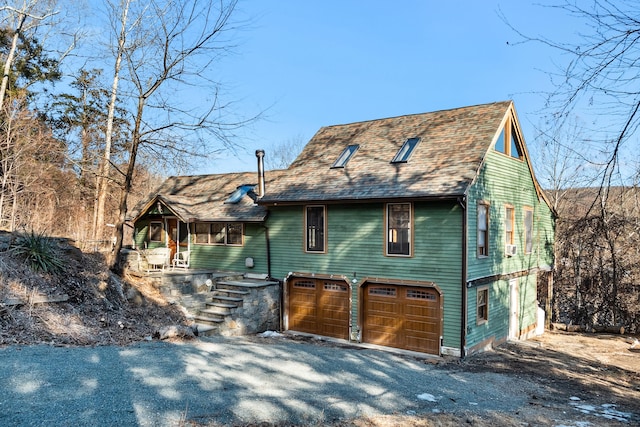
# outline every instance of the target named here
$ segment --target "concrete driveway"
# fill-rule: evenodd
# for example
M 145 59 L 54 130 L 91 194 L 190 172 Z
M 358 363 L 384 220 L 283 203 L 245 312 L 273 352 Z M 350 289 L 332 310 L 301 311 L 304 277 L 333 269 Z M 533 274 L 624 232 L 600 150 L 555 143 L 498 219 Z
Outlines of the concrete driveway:
M 322 344 L 287 338 L 232 337 L 211 337 L 185 343 L 148 342 L 126 347 L 92 347 L 66 348 L 47 346 L 10 347 L 0 348 L 0 383 L 3 387 L 0 402 L 0 425 L 68 426 L 174 426 L 186 420 L 201 423 L 237 424 L 257 422 L 323 423 L 339 419 L 386 414 L 415 414 L 463 411 L 496 411 L 515 412 L 526 406 L 528 397 L 537 391 L 538 385 L 523 380 L 515 384 L 509 377 L 486 373 L 471 373 L 441 369 L 433 364 L 433 359 L 422 359 L 370 349 Z

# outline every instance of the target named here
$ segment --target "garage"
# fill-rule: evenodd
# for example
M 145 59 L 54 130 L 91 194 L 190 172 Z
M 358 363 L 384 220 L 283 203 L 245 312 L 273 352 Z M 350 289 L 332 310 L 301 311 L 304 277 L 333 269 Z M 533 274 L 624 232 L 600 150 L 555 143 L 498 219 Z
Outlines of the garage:
M 349 327 L 349 286 L 345 281 L 313 278 L 293 278 L 288 281 L 288 330 L 308 333 L 344 339 L 348 339 Z
M 439 355 L 440 339 L 442 332 L 442 298 L 437 288 L 433 286 L 413 286 L 394 284 L 365 283 L 362 287 L 362 342 Z

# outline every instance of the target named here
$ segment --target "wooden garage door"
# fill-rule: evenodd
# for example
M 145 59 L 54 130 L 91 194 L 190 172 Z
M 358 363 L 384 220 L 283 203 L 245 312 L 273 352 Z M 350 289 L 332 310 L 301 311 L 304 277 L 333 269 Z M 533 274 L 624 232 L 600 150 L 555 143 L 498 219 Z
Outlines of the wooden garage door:
M 317 279 L 295 278 L 289 281 L 288 298 L 288 317 L 289 321 L 288 328 L 291 330 L 344 339 L 348 339 L 349 313 L 349 286 L 343 281 L 336 281 Z
M 363 342 L 434 354 L 439 354 L 441 323 L 440 295 L 436 289 L 396 285 L 372 284 L 364 287 L 363 310 Z

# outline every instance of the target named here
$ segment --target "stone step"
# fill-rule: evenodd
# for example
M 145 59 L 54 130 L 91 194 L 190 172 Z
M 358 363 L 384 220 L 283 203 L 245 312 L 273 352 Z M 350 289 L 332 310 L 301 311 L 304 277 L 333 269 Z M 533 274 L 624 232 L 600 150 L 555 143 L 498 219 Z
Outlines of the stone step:
M 212 326 L 225 322 L 222 318 L 218 317 L 213 317 L 201 315 L 197 315 L 192 319 L 194 319 L 196 324 L 203 324 L 207 325 Z
M 251 288 L 262 287 L 277 284 L 277 281 L 265 280 L 252 279 L 248 278 L 244 278 L 239 280 L 221 280 L 217 282 L 217 286 L 228 286 L 236 288 Z
M 240 290 L 234 289 L 218 288 L 212 293 L 215 295 L 219 293 L 225 293 L 229 295 L 247 295 L 250 293 L 247 291 Z
M 216 302 L 214 301 L 210 301 L 205 303 L 206 306 L 213 306 L 222 308 L 226 308 L 230 309 L 239 307 L 235 304 L 227 303 Z
M 230 302 L 235 302 L 239 303 L 244 301 L 243 298 L 235 297 L 230 297 L 218 295 L 214 295 L 212 296 L 213 300 L 225 301 Z
M 207 308 L 203 308 L 199 310 L 200 313 L 204 313 L 209 314 L 225 316 L 231 314 L 231 310 L 238 307 L 237 306 L 228 304 L 226 305 L 221 304 L 213 305 L 217 303 L 206 303 Z
M 216 334 L 217 330 L 217 326 L 212 325 L 208 324 L 196 323 L 192 326 L 197 328 L 198 332 L 198 336 L 211 336 Z

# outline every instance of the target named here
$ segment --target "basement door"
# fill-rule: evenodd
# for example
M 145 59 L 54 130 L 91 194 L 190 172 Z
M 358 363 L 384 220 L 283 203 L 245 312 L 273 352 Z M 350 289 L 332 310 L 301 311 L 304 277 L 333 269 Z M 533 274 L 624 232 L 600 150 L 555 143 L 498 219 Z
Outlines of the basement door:
M 348 339 L 349 321 L 349 287 L 346 282 L 332 280 L 304 278 L 294 278 L 288 281 L 288 330 L 308 333 L 344 339 Z
M 441 296 L 436 288 L 386 284 L 369 284 L 364 287 L 363 291 L 362 336 L 364 342 L 415 351 L 439 355 L 440 351 L 440 338 L 442 334 L 442 313 Z

